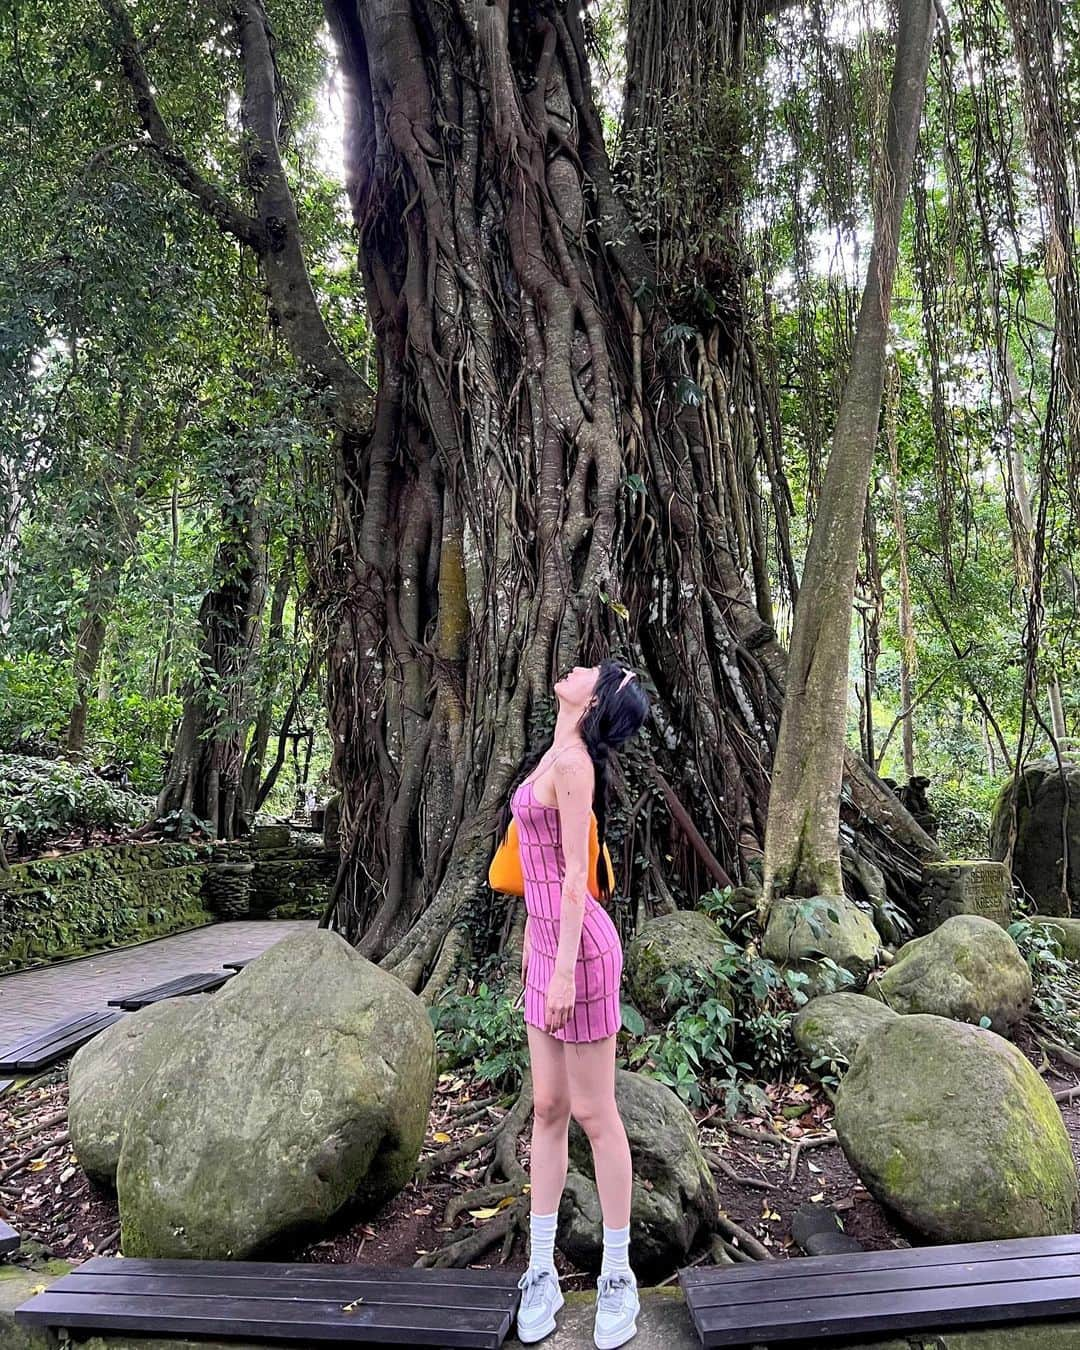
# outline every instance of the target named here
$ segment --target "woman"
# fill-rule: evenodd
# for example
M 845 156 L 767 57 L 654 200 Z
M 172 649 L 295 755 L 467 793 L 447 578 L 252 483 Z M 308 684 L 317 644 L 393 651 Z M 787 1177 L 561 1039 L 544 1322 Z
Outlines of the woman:
M 524 1003 L 534 1096 L 531 1166 L 530 1266 L 518 1284 L 523 1292 L 516 1323 L 521 1341 L 537 1341 L 555 1328 L 555 1314 L 564 1304 L 553 1259 L 558 1208 L 567 1173 L 569 1120 L 572 1114 L 589 1137 L 603 1218 L 603 1258 L 598 1290 L 593 1343 L 602 1350 L 612 1350 L 634 1336 L 639 1305 L 635 1278 L 628 1263 L 631 1163 L 629 1144 L 615 1101 L 615 1041 L 620 1022 L 622 951 L 617 929 L 602 905 L 587 892 L 590 809 L 596 816 L 599 847 L 598 880 L 602 897 L 610 900 L 612 881 L 603 859 L 607 806 L 609 751 L 635 735 L 648 715 L 649 700 L 633 672 L 607 659 L 594 667 L 576 667 L 554 686 L 559 706 L 552 743 L 510 797 L 510 807 L 517 822 L 527 915 L 522 970 Z

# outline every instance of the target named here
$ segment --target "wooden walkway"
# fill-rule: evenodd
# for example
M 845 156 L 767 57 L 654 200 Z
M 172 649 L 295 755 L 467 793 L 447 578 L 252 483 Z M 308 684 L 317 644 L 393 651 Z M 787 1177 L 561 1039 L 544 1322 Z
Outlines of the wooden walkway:
M 132 946 L 15 973 L 0 977 L 0 1045 L 12 1042 L 61 1019 L 106 1008 L 110 1000 L 165 980 L 219 967 L 227 960 L 254 957 L 286 936 L 314 929 L 316 920 L 236 920 L 217 923 Z

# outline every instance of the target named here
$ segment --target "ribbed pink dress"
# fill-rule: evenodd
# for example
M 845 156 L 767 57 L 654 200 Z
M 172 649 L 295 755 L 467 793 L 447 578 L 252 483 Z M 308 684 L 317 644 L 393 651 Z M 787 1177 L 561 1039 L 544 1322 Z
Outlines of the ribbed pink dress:
M 524 1021 L 546 1031 L 546 993 L 558 951 L 562 884 L 565 871 L 559 810 L 536 800 L 530 782 L 524 782 L 515 791 L 510 803 L 517 825 L 531 943 L 524 1002 Z M 617 1032 L 621 1023 L 620 994 L 623 954 L 617 928 L 601 903 L 586 892 L 585 911 L 575 969 L 575 1008 L 567 1025 L 549 1034 L 560 1041 L 575 1042 L 603 1039 Z

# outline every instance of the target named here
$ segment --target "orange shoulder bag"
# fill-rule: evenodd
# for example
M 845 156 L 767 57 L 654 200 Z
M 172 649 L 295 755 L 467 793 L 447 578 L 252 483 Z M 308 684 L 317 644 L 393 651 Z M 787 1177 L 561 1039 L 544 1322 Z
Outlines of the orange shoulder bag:
M 516 896 L 524 896 L 524 882 L 520 856 L 520 845 L 516 820 L 512 816 L 505 840 L 499 845 L 489 867 L 488 884 L 494 890 Z M 599 854 L 597 825 L 594 813 L 590 812 L 589 852 L 587 888 L 594 899 L 601 899 L 597 875 L 597 865 Z M 614 871 L 609 851 L 605 841 L 604 855 L 614 887 Z

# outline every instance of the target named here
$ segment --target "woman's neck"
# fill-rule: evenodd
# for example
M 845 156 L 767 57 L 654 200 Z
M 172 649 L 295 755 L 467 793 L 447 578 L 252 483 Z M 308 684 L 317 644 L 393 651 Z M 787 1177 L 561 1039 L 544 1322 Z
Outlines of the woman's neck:
M 559 751 L 574 744 L 585 745 L 579 726 L 581 715 L 581 709 L 564 706 L 560 703 L 553 734 L 552 749 Z

